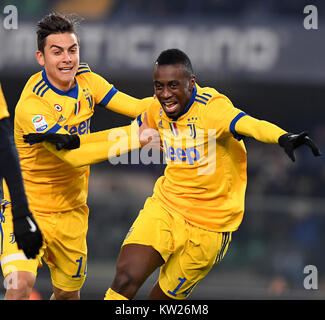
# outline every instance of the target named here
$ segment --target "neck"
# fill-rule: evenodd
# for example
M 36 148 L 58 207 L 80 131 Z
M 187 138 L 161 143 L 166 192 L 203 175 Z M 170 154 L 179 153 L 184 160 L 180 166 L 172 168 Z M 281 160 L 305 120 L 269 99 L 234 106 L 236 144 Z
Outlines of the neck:
M 73 88 L 76 84 L 76 80 L 74 77 L 72 81 L 67 83 L 65 82 L 58 82 L 54 81 L 50 78 L 48 76 L 48 79 L 53 86 L 62 91 L 67 91 Z

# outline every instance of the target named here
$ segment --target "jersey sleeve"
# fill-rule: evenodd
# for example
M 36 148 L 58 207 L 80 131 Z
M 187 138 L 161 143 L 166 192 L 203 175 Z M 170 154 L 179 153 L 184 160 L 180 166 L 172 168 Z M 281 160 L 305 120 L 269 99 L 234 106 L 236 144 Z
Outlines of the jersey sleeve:
M 118 90 L 111 84 L 101 76 L 95 73 L 91 73 L 91 81 L 95 95 L 95 103 L 113 111 L 133 118 L 137 117 L 141 113 L 146 109 L 147 102 L 146 99 L 138 99 L 128 95 Z
M 8 111 L 6 102 L 4 96 L 1 86 L 1 82 L 0 84 L 0 120 L 4 118 L 9 117 L 9 113 Z
M 137 127 L 134 123 L 128 126 L 120 127 L 97 132 L 86 135 L 80 136 L 80 141 L 81 143 L 79 148 L 71 150 L 63 150 L 57 151 L 54 144 L 48 142 L 44 142 L 45 147 L 63 161 L 74 167 L 79 167 L 98 163 L 123 154 L 141 147 L 139 140 Z
M 235 131 L 235 127 L 238 120 L 246 115 L 246 113 L 239 109 L 234 107 L 230 100 L 226 97 L 222 95 L 215 97 L 211 99 L 209 103 L 200 110 L 200 115 L 204 128 L 209 129 L 215 129 L 216 131 L 217 137 L 232 135 L 238 140 L 239 140 L 243 137 Z
M 90 77 L 90 83 L 92 91 L 94 94 L 95 103 L 99 105 L 106 106 L 111 100 L 118 91 L 116 88 L 105 79 L 99 75 L 93 72 L 91 72 L 87 75 Z
M 259 120 L 247 114 L 243 111 L 233 106 L 229 99 L 224 96 L 219 96 L 211 102 L 206 110 L 202 109 L 203 115 L 203 119 L 208 129 L 217 129 L 217 136 L 227 135 L 232 134 L 237 140 L 241 140 L 244 136 L 248 136 L 265 143 L 278 143 L 278 138 L 287 132 L 276 125 L 264 120 Z
M 238 134 L 252 137 L 262 142 L 267 143 L 278 143 L 279 137 L 288 132 L 274 124 L 264 120 L 260 120 L 250 116 L 246 116 L 238 120 L 233 130 Z

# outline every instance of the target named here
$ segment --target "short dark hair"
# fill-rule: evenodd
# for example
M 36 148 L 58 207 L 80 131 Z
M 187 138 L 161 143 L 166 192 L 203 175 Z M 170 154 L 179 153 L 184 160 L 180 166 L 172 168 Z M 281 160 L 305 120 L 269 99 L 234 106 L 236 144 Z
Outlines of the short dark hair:
M 65 15 L 58 13 L 50 13 L 49 15 L 45 16 L 42 20 L 37 23 L 37 46 L 39 51 L 44 52 L 46 37 L 52 34 L 64 33 L 68 32 L 69 33 L 74 33 L 77 38 L 79 44 L 79 38 L 76 29 L 82 19 L 78 16 L 74 14 Z
M 191 62 L 188 56 L 182 51 L 174 48 L 175 49 L 168 49 L 161 52 L 156 61 L 156 62 L 159 66 L 164 65 L 181 64 L 184 66 L 184 70 L 188 75 L 190 78 L 193 74 L 193 70 Z

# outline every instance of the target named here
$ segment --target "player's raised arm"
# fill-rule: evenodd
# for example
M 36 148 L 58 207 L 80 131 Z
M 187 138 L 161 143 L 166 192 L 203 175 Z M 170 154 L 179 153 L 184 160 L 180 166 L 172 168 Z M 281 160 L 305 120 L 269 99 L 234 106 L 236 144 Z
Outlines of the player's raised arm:
M 134 118 L 136 117 L 147 109 L 148 105 L 152 102 L 153 98 L 149 97 L 142 99 L 138 99 L 122 92 L 117 89 L 105 79 L 101 76 L 93 72 L 88 73 L 91 78 L 91 84 L 93 88 L 94 92 L 96 92 L 95 103 L 101 106 L 111 110 L 118 113 Z
M 150 97 L 149 97 L 142 99 L 138 99 L 124 93 L 120 91 L 119 90 L 106 107 L 111 110 L 118 113 L 134 118 L 136 117 L 141 113 L 145 111 L 150 103 L 152 102 L 154 98 Z

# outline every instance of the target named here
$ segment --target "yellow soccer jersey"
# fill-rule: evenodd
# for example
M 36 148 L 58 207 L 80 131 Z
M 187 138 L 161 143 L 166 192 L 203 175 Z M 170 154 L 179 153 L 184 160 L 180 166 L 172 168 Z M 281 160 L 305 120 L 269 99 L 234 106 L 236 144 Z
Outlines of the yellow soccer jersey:
M 244 201 L 247 178 L 246 173 L 246 150 L 243 142 L 234 138 L 235 132 L 234 128 L 236 123 L 245 113 L 234 107 L 228 98 L 211 88 L 201 88 L 196 84 L 189 104 L 183 114 L 174 120 L 167 117 L 157 99 L 151 104 L 147 112 L 148 123 L 153 128 L 158 129 L 164 149 L 167 165 L 164 175 L 157 180 L 154 189 L 154 197 L 158 198 L 165 209 L 172 213 L 178 213 L 191 223 L 206 229 L 216 231 L 233 231 L 237 229 L 242 220 L 244 211 Z
M 0 120 L 4 118 L 9 117 L 9 113 L 8 111 L 6 102 L 2 91 L 1 84 L 0 85 Z
M 144 110 L 137 110 L 139 100 L 126 95 L 118 91 L 114 86 L 98 75 L 92 72 L 87 64 L 80 64 L 76 77 L 76 85 L 68 91 L 61 91 L 54 87 L 49 81 L 44 70 L 32 76 L 27 83 L 16 106 L 14 135 L 17 148 L 20 158 L 23 178 L 30 209 L 42 212 L 60 212 L 74 209 L 86 204 L 88 189 L 89 166 L 75 168 L 61 160 L 46 148 L 44 144 L 39 143 L 30 145 L 23 141 L 23 135 L 34 132 L 52 132 L 84 135 L 90 133 L 90 121 L 93 114 L 95 103 L 126 115 L 134 117 Z M 5 199 L 9 198 L 9 191 L 5 188 Z

